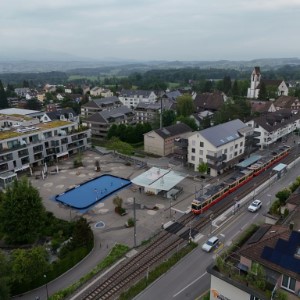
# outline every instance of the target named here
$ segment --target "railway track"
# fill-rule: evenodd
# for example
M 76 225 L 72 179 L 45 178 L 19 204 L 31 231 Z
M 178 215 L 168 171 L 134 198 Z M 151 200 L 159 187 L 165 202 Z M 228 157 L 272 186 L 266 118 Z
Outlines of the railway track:
M 148 271 L 172 255 L 179 248 L 187 244 L 191 234 L 194 235 L 211 222 L 209 216 L 212 212 L 216 218 L 233 205 L 235 199 L 241 199 L 248 194 L 252 192 L 255 188 L 269 179 L 272 171 L 271 168 L 257 176 L 234 192 L 230 194 L 215 205 L 206 213 L 206 217 L 198 219 L 191 213 L 180 217 L 177 221 L 166 230 L 160 232 L 152 242 L 133 257 L 125 261 L 116 268 L 109 274 L 105 276 L 91 288 L 75 299 L 77 300 L 85 299 L 89 300 L 100 299 L 104 300 L 111 299 L 117 299 L 120 294 L 146 275 Z M 291 151 L 289 155 L 281 161 L 287 164 L 291 163 L 299 152 L 297 148 Z M 193 228 L 190 226 L 193 221 Z

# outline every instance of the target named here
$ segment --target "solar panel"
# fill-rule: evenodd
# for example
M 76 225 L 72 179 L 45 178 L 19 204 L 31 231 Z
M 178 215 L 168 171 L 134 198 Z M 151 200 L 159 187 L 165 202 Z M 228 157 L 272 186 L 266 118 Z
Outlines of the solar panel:
M 248 241 L 248 244 L 250 244 L 258 242 L 265 234 L 268 230 L 269 230 L 270 226 L 265 226 L 267 227 L 260 227 L 255 233 Z

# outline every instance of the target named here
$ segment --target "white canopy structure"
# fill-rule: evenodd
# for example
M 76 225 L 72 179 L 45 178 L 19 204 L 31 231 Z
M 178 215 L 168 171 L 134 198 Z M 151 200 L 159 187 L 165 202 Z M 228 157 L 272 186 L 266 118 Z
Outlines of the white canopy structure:
M 160 191 L 169 191 L 180 182 L 185 178 L 185 176 L 174 171 L 170 169 L 161 169 L 156 167 L 152 167 L 152 168 L 136 177 L 132 180 L 131 179 L 132 183 L 145 188 L 145 192 L 152 192 L 156 194 Z

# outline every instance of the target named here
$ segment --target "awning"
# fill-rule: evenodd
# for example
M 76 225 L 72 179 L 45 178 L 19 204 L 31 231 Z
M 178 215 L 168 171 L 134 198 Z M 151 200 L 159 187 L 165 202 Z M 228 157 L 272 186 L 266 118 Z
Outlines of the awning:
M 64 156 L 69 155 L 68 151 L 64 152 L 56 154 L 57 158 L 60 157 Z

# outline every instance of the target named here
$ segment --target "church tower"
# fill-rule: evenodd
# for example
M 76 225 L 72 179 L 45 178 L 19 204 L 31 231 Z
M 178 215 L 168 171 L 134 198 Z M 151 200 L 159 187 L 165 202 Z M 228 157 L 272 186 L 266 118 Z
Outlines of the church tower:
M 248 88 L 247 97 L 248 98 L 253 98 L 251 99 L 258 98 L 259 89 L 257 89 L 257 88 L 260 83 L 261 78 L 260 67 L 254 67 L 254 68 L 251 75 L 251 79 L 250 88 Z

